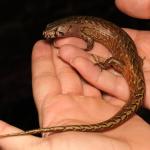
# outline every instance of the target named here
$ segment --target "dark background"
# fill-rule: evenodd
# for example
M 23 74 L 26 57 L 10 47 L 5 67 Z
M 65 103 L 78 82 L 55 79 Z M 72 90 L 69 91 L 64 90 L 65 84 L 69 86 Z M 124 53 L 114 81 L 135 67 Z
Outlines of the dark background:
M 4 1 L 0 1 L 0 119 L 4 120 L 11 124 L 26 130 L 33 128 L 38 127 L 38 123 L 37 114 L 33 100 L 32 94 L 31 79 L 31 54 L 34 43 L 38 40 L 42 38 L 42 31 L 45 27 L 46 24 L 59 18 L 60 18 L 72 15 L 90 15 L 100 17 L 109 20 L 122 27 L 128 27 L 138 29 L 142 29 L 146 30 L 150 29 L 150 24 L 149 20 L 145 20 L 135 19 L 125 15 L 116 8 L 113 0 L 94 0 L 90 1 L 80 0 L 41 0 L 43 1 L 33 0 L 20 1 L 12 0 L 6 0 Z M 144 109 L 142 109 L 139 113 L 146 121 L 150 123 L 150 112 Z

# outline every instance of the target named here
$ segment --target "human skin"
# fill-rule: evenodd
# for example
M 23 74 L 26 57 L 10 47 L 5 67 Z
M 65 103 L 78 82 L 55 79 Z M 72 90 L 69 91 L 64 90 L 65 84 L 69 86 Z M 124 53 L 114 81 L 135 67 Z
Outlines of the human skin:
M 38 41 L 33 48 L 32 59 L 32 71 L 33 93 L 39 116 L 40 127 L 43 127 L 59 125 L 78 124 L 85 124 L 98 122 L 109 118 L 117 112 L 126 102 L 129 95 L 128 88 L 125 80 L 119 75 L 117 75 L 110 71 L 101 70 L 91 62 L 91 56 L 82 50 L 87 46 L 83 41 L 75 38 L 67 38 L 55 42 L 55 46 L 59 47 L 59 51 L 44 41 Z M 150 139 L 150 126 L 141 118 L 137 114 L 118 128 L 102 133 L 93 133 L 71 132 L 53 134 L 44 138 L 40 138 L 33 136 L 23 136 L 0 139 L 0 149 L 5 150 L 24 150 L 28 149 L 32 150 L 36 149 L 41 150 L 56 150 L 61 148 L 63 150 L 73 150 L 77 149 L 82 150 L 100 149 L 111 150 L 146 150 L 150 145 L 147 139 Z M 130 35 L 135 42 L 138 49 L 139 54 L 143 59 L 145 56 L 143 68 L 146 84 L 146 91 L 150 90 L 149 76 L 150 78 L 150 58 L 149 54 L 150 46 L 150 31 L 142 31 L 127 29 L 125 29 Z M 20 131 L 20 130 L 1 121 L 0 124 L 0 133 L 2 134 L 16 132 Z M 101 56 L 105 57 L 109 55 L 100 44 L 96 43 L 93 49 L 90 53 L 95 53 Z M 147 91 L 146 93 L 144 104 L 146 108 L 150 109 L 150 95 Z M 75 68 L 90 84 L 84 81 L 73 68 Z M 108 93 L 108 95 L 104 95 L 99 91 L 102 90 Z
M 150 0 L 115 0 L 117 7 L 123 12 L 133 17 L 145 19 L 149 19 L 150 17 Z

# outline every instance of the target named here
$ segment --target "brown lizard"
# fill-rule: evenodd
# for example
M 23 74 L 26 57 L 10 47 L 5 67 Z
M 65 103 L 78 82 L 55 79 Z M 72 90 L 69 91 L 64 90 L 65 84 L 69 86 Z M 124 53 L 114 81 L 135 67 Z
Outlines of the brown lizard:
M 112 56 L 104 61 L 106 62 L 100 62 L 99 56 L 92 55 L 97 65 L 98 65 L 103 69 L 107 69 L 111 67 L 116 71 L 122 74 L 126 80 L 129 86 L 130 95 L 127 104 L 124 105 L 122 109 L 118 112 L 111 118 L 103 122 L 98 123 L 94 124 L 84 125 L 76 125 L 58 126 L 43 128 L 17 133 L 2 135 L 0 137 L 6 137 L 33 134 L 48 132 L 62 132 L 69 131 L 92 132 L 101 132 L 112 129 L 120 125 L 133 116 L 136 111 L 140 108 L 143 102 L 145 93 L 145 83 L 142 68 L 142 60 L 139 56 L 135 45 L 132 39 L 128 35 L 127 33 L 117 26 L 108 21 L 98 18 L 94 17 L 82 16 L 73 16 L 75 17 L 70 17 L 48 24 L 43 34 L 46 39 L 51 41 L 53 39 L 67 37 L 77 37 L 82 39 L 87 42 L 87 50 L 90 50 L 93 46 L 94 41 L 98 42 L 104 45 L 111 52 Z

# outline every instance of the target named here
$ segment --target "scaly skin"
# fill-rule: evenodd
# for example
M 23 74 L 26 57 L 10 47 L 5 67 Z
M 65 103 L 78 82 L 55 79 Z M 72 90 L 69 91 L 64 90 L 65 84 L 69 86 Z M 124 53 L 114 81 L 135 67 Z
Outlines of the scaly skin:
M 111 67 L 115 70 L 122 74 L 126 80 L 129 86 L 130 94 L 129 100 L 122 109 L 111 118 L 103 122 L 98 123 L 94 124 L 84 125 L 76 125 L 60 126 L 44 128 L 37 129 L 19 133 L 9 134 L 0 136 L 1 137 L 17 136 L 20 135 L 34 134 L 46 132 L 62 132 L 69 131 L 92 132 L 101 132 L 112 129 L 120 125 L 133 116 L 135 112 L 139 109 L 143 102 L 145 93 L 145 83 L 142 68 L 142 59 L 138 56 L 135 44 L 129 36 L 121 29 L 112 23 L 99 18 L 83 16 L 70 17 L 65 19 L 59 20 L 51 24 L 48 24 L 43 34 L 46 39 L 50 40 L 61 37 L 61 38 L 66 37 L 77 37 L 83 39 L 87 42 L 87 50 L 90 50 L 93 46 L 94 41 L 98 42 L 104 45 L 112 53 L 112 57 L 108 58 L 105 62 L 100 62 L 99 56 L 92 55 L 95 62 L 103 69 L 107 69 Z

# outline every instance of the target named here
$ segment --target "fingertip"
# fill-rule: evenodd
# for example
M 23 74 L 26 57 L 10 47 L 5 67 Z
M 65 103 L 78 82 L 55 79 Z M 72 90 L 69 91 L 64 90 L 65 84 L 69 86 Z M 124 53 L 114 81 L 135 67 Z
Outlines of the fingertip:
M 0 121 L 0 135 L 6 134 L 10 132 L 19 132 L 22 131 L 16 128 L 1 120 Z
M 3 149 L 15 150 L 19 150 L 28 145 L 30 145 L 31 142 L 37 142 L 35 141 L 39 138 L 34 138 L 33 140 L 33 136 L 15 136 L 5 137 L 1 137 L 1 135 L 16 133 L 23 132 L 23 131 L 13 126 L 12 126 L 5 122 L 1 120 L 0 121 L 0 150 Z
M 32 59 L 38 58 L 43 56 L 47 56 L 45 55 L 50 54 L 51 47 L 50 43 L 47 42 L 43 40 L 40 40 L 36 42 L 33 47 L 32 52 Z
M 137 18 L 145 19 L 149 19 L 150 17 L 150 1 L 148 0 L 136 0 L 128 1 L 130 0 L 126 1 L 128 0 L 115 0 L 115 3 L 118 8 L 119 9 L 123 12 L 130 16 Z

